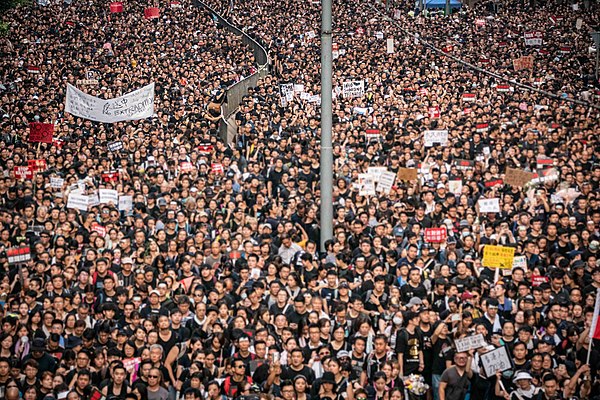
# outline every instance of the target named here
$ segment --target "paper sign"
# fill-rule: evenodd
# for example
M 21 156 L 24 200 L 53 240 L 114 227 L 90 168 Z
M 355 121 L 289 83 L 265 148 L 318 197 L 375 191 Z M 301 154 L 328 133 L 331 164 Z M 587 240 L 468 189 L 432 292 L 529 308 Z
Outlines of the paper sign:
M 68 197 L 67 208 L 77 209 L 83 211 L 87 211 L 89 201 L 88 196 L 82 194 L 70 193 Z
M 107 147 L 109 151 L 114 152 L 118 151 L 122 149 L 123 149 L 123 145 L 122 141 L 115 141 L 107 144 Z
M 15 166 L 13 170 L 14 174 L 17 179 L 25 180 L 32 179 L 33 177 L 33 170 L 28 166 Z
M 551 168 L 543 170 L 538 170 L 534 175 L 530 183 L 536 185 L 542 183 L 557 181 L 559 178 L 559 171 L 554 168 Z
M 445 227 L 441 227 L 443 228 L 425 228 L 424 233 L 424 238 L 426 242 L 431 243 L 443 243 L 446 241 L 447 237 L 447 231 Z
M 509 185 L 517 187 L 523 187 L 533 179 L 534 175 L 533 173 L 524 171 L 519 169 L 511 168 L 510 167 L 506 169 L 506 173 L 504 178 L 504 182 Z
M 222 164 L 218 163 L 212 163 L 211 166 L 211 171 L 217 175 L 223 175 L 224 173 L 224 169 Z
M 6 253 L 8 260 L 9 265 L 15 265 L 19 264 L 26 263 L 31 260 L 31 254 L 30 247 L 13 247 L 8 249 L 7 249 Z
M 389 194 L 394 184 L 395 178 L 396 178 L 396 174 L 387 170 L 379 175 L 379 182 L 376 189 L 377 192 L 382 192 L 386 194 Z
M 448 181 L 448 187 L 450 192 L 456 195 L 458 195 L 462 193 L 463 184 L 461 180 L 451 180 L 453 181 Z
M 378 129 L 368 129 L 365 131 L 365 135 L 367 140 L 371 140 L 375 139 L 376 140 L 380 138 L 380 130 Z
M 29 142 L 52 143 L 53 134 L 54 130 L 54 125 L 52 124 L 40 123 L 36 122 L 34 123 L 30 123 L 29 126 L 30 130 L 28 140 Z
M 525 32 L 524 35 L 525 44 L 528 46 L 541 46 L 543 43 L 543 32 L 539 31 L 532 31 L 530 32 Z
M 515 256 L 513 260 L 513 263 L 512 268 L 520 268 L 524 270 L 525 271 L 527 271 L 527 261 L 526 256 L 522 255 L 520 256 Z
M 107 189 L 99 189 L 99 202 L 102 204 L 106 204 L 111 203 L 115 205 L 118 204 L 118 194 L 117 190 Z
M 286 99 L 287 102 L 293 101 L 294 93 L 294 84 L 292 83 L 287 83 L 289 84 L 284 84 L 280 85 L 280 91 L 281 97 Z
M 358 178 L 359 180 L 359 195 L 364 196 L 375 195 L 376 193 L 375 186 L 375 182 L 372 175 L 368 174 L 359 174 Z
M 490 245 L 485 245 L 482 263 L 485 267 L 494 268 L 499 268 L 510 269 L 512 268 L 515 250 L 515 248 L 511 247 L 498 246 Z
M 110 12 L 113 13 L 119 13 L 123 12 L 123 3 L 121 2 L 114 2 L 110 3 Z
M 480 355 L 480 359 L 486 375 L 488 377 L 494 377 L 496 373 L 499 369 L 502 372 L 513 368 L 510 358 L 507 351 L 506 347 L 502 346 L 491 351 L 487 353 Z
M 119 201 L 118 203 L 119 211 L 129 211 L 133 209 L 133 197 L 131 196 L 119 196 Z
M 64 179 L 59 177 L 50 177 L 50 187 L 54 189 L 62 189 L 62 188 L 64 184 Z
M 188 173 L 193 171 L 195 169 L 192 163 L 187 161 L 185 162 L 181 162 L 180 165 L 180 171 L 184 173 Z
M 478 200 L 479 209 L 480 213 L 495 213 L 500 212 L 499 198 L 495 198 L 491 199 L 482 199 Z
M 101 237 L 105 237 L 106 235 L 106 228 L 103 226 L 97 223 L 94 223 L 92 226 L 91 230 L 98 233 Z
M 304 91 L 304 85 L 302 84 L 294 84 L 293 87 L 293 91 L 297 93 L 305 92 Z
M 151 84 L 122 96 L 107 100 L 86 94 L 72 85 L 68 84 L 66 98 L 65 111 L 71 114 L 94 121 L 108 123 L 149 118 L 154 114 L 154 83 Z
M 349 98 L 358 98 L 363 96 L 365 91 L 365 84 L 363 79 L 359 81 L 348 81 L 343 83 L 343 87 L 342 91 L 344 98 L 348 99 Z
M 147 19 L 152 19 L 159 18 L 160 12 L 159 8 L 155 7 L 149 7 L 144 10 L 144 18 Z
M 469 336 L 464 338 L 456 339 L 455 342 L 457 352 L 466 352 L 473 349 L 476 349 L 487 346 L 487 343 L 484 338 L 482 334 L 476 334 L 478 335 Z
M 476 101 L 476 95 L 472 93 L 464 93 L 462 97 L 463 102 L 472 102 Z
M 425 147 L 431 147 L 435 144 L 439 144 L 443 146 L 446 146 L 448 142 L 448 130 L 425 130 L 424 133 L 424 143 Z
M 386 172 L 388 168 L 384 167 L 368 167 L 367 172 L 370 176 L 372 176 L 375 183 L 379 182 L 380 175 Z
M 393 54 L 394 52 L 394 39 L 392 38 L 387 38 L 386 45 L 386 50 L 387 54 Z
M 418 170 L 415 168 L 399 168 L 398 173 L 398 179 L 402 181 L 410 181 L 418 179 Z

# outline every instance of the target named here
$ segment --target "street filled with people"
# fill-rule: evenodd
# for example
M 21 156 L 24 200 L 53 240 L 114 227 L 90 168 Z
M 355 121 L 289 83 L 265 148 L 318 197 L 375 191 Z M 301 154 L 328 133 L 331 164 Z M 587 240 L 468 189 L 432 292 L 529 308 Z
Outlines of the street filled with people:
M 198 400 L 317 400 L 521 400 L 600 399 L 600 260 L 600 174 L 595 30 L 600 16 L 599 5 L 564 1 L 481 3 L 452 10 L 452 14 L 406 2 L 333 2 L 333 237 L 322 237 L 321 220 L 321 2 L 288 0 L 206 1 L 207 5 L 267 49 L 270 74 L 249 89 L 233 116 L 225 115 L 220 105 L 233 102 L 226 90 L 259 70 L 254 48 L 226 28 L 206 5 L 184 0 L 148 4 L 140 1 L 79 3 L 42 0 L 8 10 L 1 19 L 9 26 L 0 40 L 0 315 L 0 398 L 11 400 Z M 225 142 L 220 126 L 238 131 L 233 141 Z

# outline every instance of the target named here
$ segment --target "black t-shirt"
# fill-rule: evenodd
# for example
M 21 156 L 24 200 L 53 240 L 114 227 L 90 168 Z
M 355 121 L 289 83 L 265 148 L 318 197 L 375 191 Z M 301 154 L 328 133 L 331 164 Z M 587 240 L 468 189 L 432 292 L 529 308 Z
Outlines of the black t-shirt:
M 307 366 L 303 366 L 303 368 L 299 371 L 292 369 L 291 366 L 288 366 L 283 369 L 281 376 L 281 380 L 293 380 L 296 376 L 301 375 L 305 377 L 309 383 L 315 381 L 315 375 L 313 370 Z
M 406 376 L 418 372 L 419 362 L 419 353 L 423 348 L 423 340 L 419 332 L 416 328 L 415 331 L 412 335 L 407 329 L 403 329 L 398 335 L 396 341 L 396 352 L 399 354 L 403 354 L 403 375 Z
M 421 282 L 417 287 L 413 287 L 409 282 L 401 287 L 401 295 L 403 303 L 408 303 L 412 297 L 417 297 L 423 299 L 425 299 L 427 295 L 427 291 Z
M 432 346 L 433 361 L 431 370 L 433 375 L 441 375 L 446 368 L 446 361 L 451 359 L 452 356 L 453 358 L 452 343 L 451 339 L 447 337 L 448 338 L 443 339 L 439 338 Z

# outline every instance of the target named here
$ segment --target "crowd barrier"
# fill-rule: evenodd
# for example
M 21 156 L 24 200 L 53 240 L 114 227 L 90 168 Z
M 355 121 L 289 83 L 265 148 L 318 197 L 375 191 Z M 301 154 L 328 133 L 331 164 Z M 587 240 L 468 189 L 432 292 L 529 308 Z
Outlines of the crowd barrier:
M 237 111 L 244 95 L 247 94 L 248 88 L 256 87 L 259 79 L 263 78 L 269 74 L 269 55 L 266 49 L 254 39 L 237 27 L 233 25 L 212 8 L 200 0 L 196 0 L 194 4 L 209 11 L 216 22 L 232 33 L 242 37 L 242 42 L 250 47 L 253 53 L 257 66 L 257 71 L 253 74 L 227 88 L 226 102 L 222 106 L 222 118 L 219 125 L 219 134 L 222 140 L 228 144 L 234 141 L 237 134 L 237 127 L 233 118 L 234 113 Z

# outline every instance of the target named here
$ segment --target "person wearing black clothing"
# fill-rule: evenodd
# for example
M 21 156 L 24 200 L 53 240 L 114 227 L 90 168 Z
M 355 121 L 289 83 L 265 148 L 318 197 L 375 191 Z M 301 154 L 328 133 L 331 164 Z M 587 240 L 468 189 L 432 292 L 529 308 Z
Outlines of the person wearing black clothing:
M 424 367 L 423 346 L 423 340 L 420 333 L 417 329 L 419 325 L 420 317 L 418 313 L 408 311 L 404 317 L 407 324 L 406 328 L 400 331 L 397 336 L 395 350 L 398 355 L 398 359 L 400 368 L 400 376 L 406 376 L 423 371 Z
M 302 375 L 306 378 L 309 385 L 315 380 L 315 375 L 313 370 L 306 365 L 305 366 L 303 351 L 297 347 L 296 349 L 292 350 L 290 356 L 289 361 L 289 365 L 284 368 L 281 375 L 280 379 L 285 380 L 291 380 L 298 375 Z
M 410 269 L 409 274 L 409 280 L 406 284 L 401 287 L 401 295 L 403 303 L 408 303 L 412 297 L 417 297 L 423 300 L 427 295 L 427 291 L 424 286 L 421 282 L 421 271 L 416 267 Z

